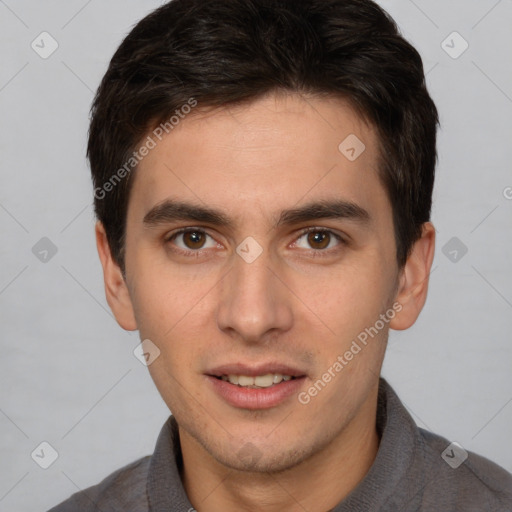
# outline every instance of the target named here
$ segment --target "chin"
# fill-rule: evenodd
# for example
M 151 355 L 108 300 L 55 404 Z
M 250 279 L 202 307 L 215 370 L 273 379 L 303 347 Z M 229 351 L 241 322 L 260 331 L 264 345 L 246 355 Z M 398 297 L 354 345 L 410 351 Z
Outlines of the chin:
M 196 437 L 196 441 L 200 443 L 205 451 L 218 463 L 229 469 L 240 472 L 276 474 L 295 468 L 325 447 L 325 439 L 315 442 L 302 436 L 295 435 L 285 438 L 291 441 L 287 447 L 285 439 L 270 441 L 269 437 L 251 438 L 247 437 L 226 439 L 220 443 L 213 440 Z
M 210 453 L 217 461 L 230 469 L 241 472 L 275 474 L 280 473 L 296 467 L 309 458 L 311 454 L 303 449 L 292 448 L 287 450 L 283 449 L 277 453 L 274 447 L 259 448 L 253 444 L 248 442 L 241 449 L 236 452 L 232 451 L 226 454 L 222 453 Z

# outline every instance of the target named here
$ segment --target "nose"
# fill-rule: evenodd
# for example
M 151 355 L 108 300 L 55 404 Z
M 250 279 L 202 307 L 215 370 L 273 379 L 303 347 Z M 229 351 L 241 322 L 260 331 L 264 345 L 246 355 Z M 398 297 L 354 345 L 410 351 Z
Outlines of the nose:
M 286 286 L 284 277 L 272 262 L 268 251 L 264 249 L 257 259 L 249 263 L 237 254 L 233 254 L 234 262 L 230 270 L 220 283 L 220 299 L 217 312 L 217 322 L 219 329 L 248 344 L 263 343 L 280 332 L 284 332 L 291 328 L 293 322 L 292 303 L 292 293 Z

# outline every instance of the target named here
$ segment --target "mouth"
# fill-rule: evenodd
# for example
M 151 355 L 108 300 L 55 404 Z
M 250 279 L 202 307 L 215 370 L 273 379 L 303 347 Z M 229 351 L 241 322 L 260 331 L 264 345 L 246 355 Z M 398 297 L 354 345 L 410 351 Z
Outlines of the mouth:
M 277 373 L 266 373 L 268 374 L 255 376 L 230 374 L 229 375 L 213 376 L 218 379 L 241 387 L 255 389 L 263 389 L 272 387 L 281 383 L 296 379 L 297 377 L 289 375 L 285 375 Z
M 234 365 L 225 365 L 210 371 L 205 374 L 215 394 L 233 407 L 244 409 L 266 409 L 278 406 L 300 390 L 304 383 L 307 376 L 302 370 L 279 364 L 269 364 L 254 366 L 238 364 Z

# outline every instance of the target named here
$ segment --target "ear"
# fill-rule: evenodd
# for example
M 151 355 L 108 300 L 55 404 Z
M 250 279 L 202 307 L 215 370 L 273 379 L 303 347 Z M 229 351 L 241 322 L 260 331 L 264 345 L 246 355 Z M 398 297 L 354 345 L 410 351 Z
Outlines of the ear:
M 113 260 L 104 227 L 101 221 L 97 221 L 95 229 L 97 249 L 103 269 L 106 298 L 109 305 L 117 321 L 122 328 L 129 331 L 137 330 L 137 326 L 129 291 L 119 265 Z
M 412 326 L 417 319 L 425 303 L 427 295 L 430 272 L 433 260 L 435 247 L 435 228 L 431 222 L 423 223 L 421 238 L 414 243 L 412 250 L 400 275 L 396 300 L 402 307 L 390 322 L 390 328 L 397 330 L 403 330 Z

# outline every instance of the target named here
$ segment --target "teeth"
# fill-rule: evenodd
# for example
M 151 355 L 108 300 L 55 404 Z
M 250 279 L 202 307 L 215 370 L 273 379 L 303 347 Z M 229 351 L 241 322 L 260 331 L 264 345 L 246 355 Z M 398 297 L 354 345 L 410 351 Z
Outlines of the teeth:
M 280 380 L 279 379 L 280 376 L 277 374 L 271 375 L 273 374 L 267 374 L 262 376 L 258 376 L 254 378 L 254 385 L 261 387 L 269 387 L 273 385 L 273 384 L 277 384 Z M 276 378 L 276 382 L 274 382 L 274 378 Z M 239 383 L 240 385 L 240 380 Z
M 241 376 L 236 377 L 235 375 L 235 378 L 237 378 L 237 384 L 240 386 L 244 386 L 253 385 L 255 384 L 255 380 L 253 377 L 240 375 Z
M 231 384 L 238 384 L 238 376 L 236 375 L 230 375 L 229 374 L 228 379 Z
M 266 388 L 284 381 L 290 381 L 293 377 L 289 375 L 275 374 L 267 374 L 255 377 L 242 375 L 231 375 L 222 375 L 221 378 L 223 381 L 227 381 L 232 384 L 244 387 L 257 388 Z

